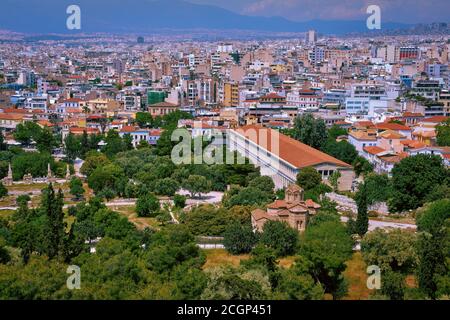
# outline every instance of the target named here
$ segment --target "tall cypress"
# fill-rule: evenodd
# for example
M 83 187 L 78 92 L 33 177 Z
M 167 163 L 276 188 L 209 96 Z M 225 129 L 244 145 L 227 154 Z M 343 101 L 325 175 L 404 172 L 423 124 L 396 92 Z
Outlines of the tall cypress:
M 358 193 L 356 200 L 358 208 L 358 213 L 356 221 L 354 225 L 355 227 L 355 232 L 361 236 L 361 237 L 365 235 L 367 233 L 368 229 L 369 222 L 368 217 L 368 201 L 366 189 L 364 185 L 362 185 Z
M 57 197 L 55 194 L 52 184 L 49 184 L 48 188 L 43 192 L 43 198 L 42 202 L 41 207 L 45 214 L 47 219 L 46 224 L 47 239 L 46 244 L 48 257 L 51 259 L 57 256 L 62 248 L 65 232 L 64 216 L 63 207 L 63 194 L 60 188 Z

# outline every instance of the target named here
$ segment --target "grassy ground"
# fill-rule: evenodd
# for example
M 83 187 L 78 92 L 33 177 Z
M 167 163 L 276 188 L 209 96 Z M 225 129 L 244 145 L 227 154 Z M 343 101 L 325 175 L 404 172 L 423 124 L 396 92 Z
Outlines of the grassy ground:
M 204 251 L 206 255 L 206 262 L 203 268 L 207 269 L 226 265 L 235 267 L 239 266 L 241 261 L 249 259 L 250 255 L 246 254 L 242 255 L 233 255 L 229 253 L 224 249 L 209 249 Z M 279 266 L 285 268 L 290 268 L 295 261 L 295 256 L 279 259 Z
M 366 284 L 368 276 L 366 272 L 367 267 L 364 261 L 363 261 L 361 253 L 358 252 L 354 254 L 352 259 L 347 262 L 347 267 L 344 273 L 344 275 L 349 284 L 348 293 L 344 300 L 363 300 L 368 298 L 372 291 L 368 289 Z
M 0 219 L 3 218 L 7 218 L 11 217 L 14 213 L 16 211 L 12 210 L 0 210 Z
M 148 227 L 151 228 L 156 229 L 160 229 L 161 227 L 160 223 L 154 218 L 147 218 L 137 217 L 135 206 L 113 206 L 109 208 L 127 217 L 130 222 L 134 223 L 139 230 L 142 230 Z
M 212 249 L 210 250 L 204 250 L 206 257 L 206 262 L 202 269 L 208 269 L 221 266 L 228 266 L 239 267 L 241 260 L 249 259 L 250 255 L 233 255 L 229 254 L 226 250 L 222 249 Z

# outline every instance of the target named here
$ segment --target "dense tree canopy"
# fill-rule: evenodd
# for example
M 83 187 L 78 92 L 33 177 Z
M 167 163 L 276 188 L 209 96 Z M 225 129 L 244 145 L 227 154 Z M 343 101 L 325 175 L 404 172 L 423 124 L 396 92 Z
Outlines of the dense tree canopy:
M 445 122 L 441 124 L 436 127 L 437 135 L 437 144 L 440 146 L 450 146 L 450 118 L 448 118 Z
M 315 119 L 313 115 L 308 113 L 300 116 L 295 119 L 294 126 L 294 130 L 293 134 L 294 138 L 312 147 L 317 149 L 321 149 L 324 145 L 327 139 L 327 131 L 325 123 L 322 119 Z
M 424 204 L 427 196 L 437 186 L 449 184 L 449 170 L 444 167 L 442 160 L 439 156 L 427 155 L 421 155 L 407 157 L 394 166 L 392 173 L 392 179 L 393 195 L 390 204 L 391 211 L 401 211 L 418 208 Z

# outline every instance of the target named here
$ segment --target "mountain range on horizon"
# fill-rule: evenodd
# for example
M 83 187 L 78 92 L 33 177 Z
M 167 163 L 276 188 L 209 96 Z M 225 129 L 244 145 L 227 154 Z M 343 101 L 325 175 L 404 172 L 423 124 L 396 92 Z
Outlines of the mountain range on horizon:
M 25 33 L 40 34 L 94 33 L 98 32 L 113 33 L 148 33 L 163 29 L 180 29 L 242 30 L 276 32 L 305 32 L 312 29 L 324 34 L 333 34 L 337 35 L 368 32 L 366 21 L 332 20 L 314 20 L 306 22 L 295 22 L 282 17 L 266 17 L 242 15 L 216 6 L 195 4 L 181 0 L 37 0 L 2 0 L 0 6 L 0 29 L 8 30 Z M 67 6 L 77 4 L 81 9 L 81 30 L 69 30 L 65 27 L 68 16 L 66 12 Z M 391 22 L 382 24 L 383 30 L 389 30 L 410 28 L 412 25 Z

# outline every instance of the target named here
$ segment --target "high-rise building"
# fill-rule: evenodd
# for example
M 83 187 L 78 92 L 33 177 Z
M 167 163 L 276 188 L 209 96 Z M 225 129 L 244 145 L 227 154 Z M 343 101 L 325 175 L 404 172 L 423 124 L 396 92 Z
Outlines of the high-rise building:
M 307 34 L 307 43 L 311 44 L 315 44 L 317 41 L 317 34 L 315 30 L 309 30 Z
M 238 84 L 230 83 L 225 83 L 224 86 L 224 94 L 223 105 L 226 107 L 238 106 L 239 104 L 239 88 Z

